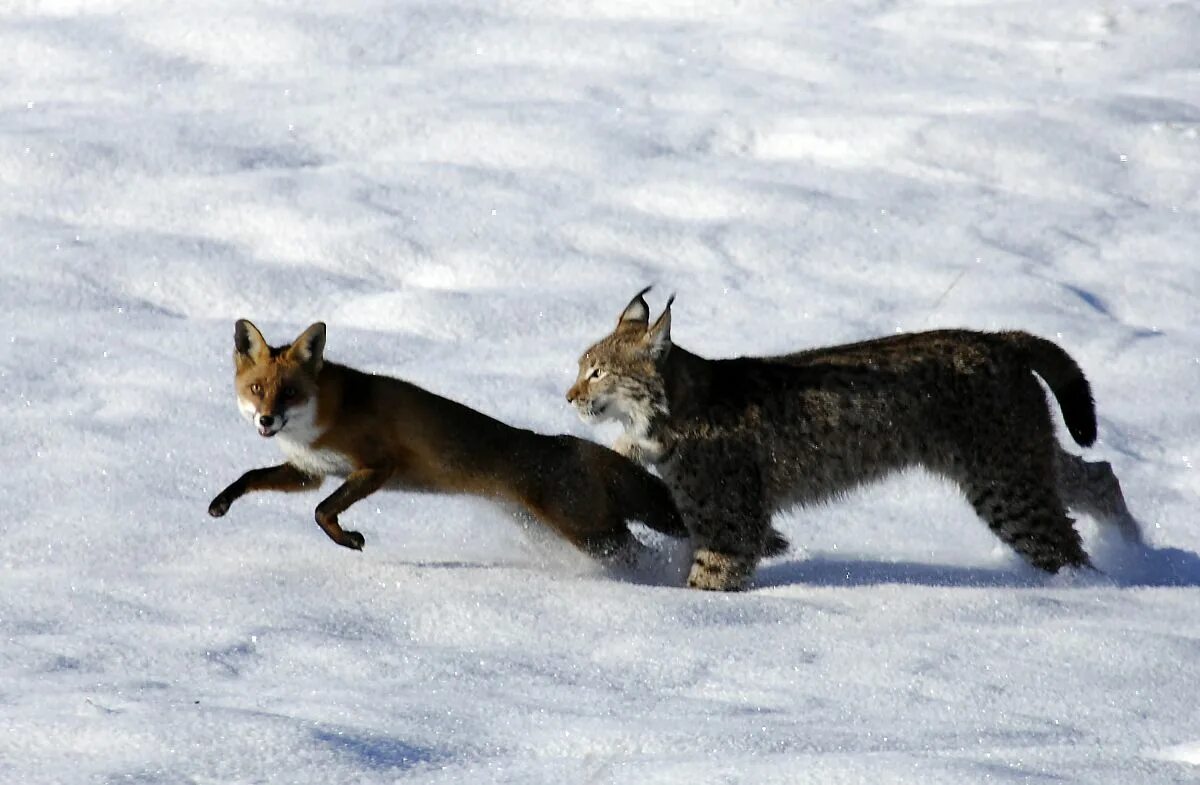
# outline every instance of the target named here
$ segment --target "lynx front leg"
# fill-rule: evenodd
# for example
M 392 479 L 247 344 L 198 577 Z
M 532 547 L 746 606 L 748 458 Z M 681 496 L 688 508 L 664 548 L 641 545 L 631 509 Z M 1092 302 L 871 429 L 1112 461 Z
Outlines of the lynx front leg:
M 341 486 L 317 506 L 315 515 L 317 523 L 335 543 L 356 550 L 361 550 L 366 540 L 358 531 L 346 531 L 341 528 L 338 521 L 338 515 L 355 503 L 378 490 L 386 483 L 392 473 L 391 468 L 366 468 L 353 471 Z
M 322 479 L 304 473 L 290 464 L 283 464 L 275 466 L 251 470 L 245 473 L 214 498 L 207 510 L 212 517 L 221 517 L 226 514 L 232 503 L 248 492 L 261 490 L 298 491 L 317 487 Z
M 695 551 L 687 583 L 688 588 L 710 591 L 741 591 L 747 588 L 755 570 L 757 558 L 743 554 L 731 554 L 705 548 L 700 548 Z
M 673 490 L 692 537 L 695 550 L 688 580 L 688 588 L 717 591 L 739 591 L 747 588 L 763 550 L 763 542 L 770 528 L 758 467 L 749 456 L 741 457 L 715 448 L 705 454 L 681 455 L 679 468 L 673 474 Z
M 663 446 L 659 443 L 644 437 L 631 436 L 627 433 L 618 437 L 614 443 L 612 449 L 636 463 L 643 466 L 652 466 L 660 460 L 664 451 Z

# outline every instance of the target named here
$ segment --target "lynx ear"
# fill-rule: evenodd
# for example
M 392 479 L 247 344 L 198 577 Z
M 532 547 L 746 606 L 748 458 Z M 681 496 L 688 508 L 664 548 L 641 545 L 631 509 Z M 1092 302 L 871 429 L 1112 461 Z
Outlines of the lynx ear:
M 649 329 L 647 330 L 645 340 L 648 344 L 651 355 L 657 359 L 666 356 L 672 345 L 670 332 L 671 328 L 671 307 L 676 296 L 672 294 L 668 300 L 663 312 Z
M 635 295 L 623 311 L 618 320 L 618 328 L 632 325 L 644 327 L 648 324 L 650 309 L 644 298 L 645 294 L 650 291 L 652 287 L 648 286 Z
M 312 325 L 293 341 L 288 350 L 290 357 L 301 363 L 313 366 L 315 371 L 319 371 L 323 361 L 323 354 L 326 338 L 326 325 L 322 322 L 317 322 Z
M 239 368 L 245 365 L 251 365 L 260 361 L 269 356 L 270 350 L 260 331 L 247 319 L 239 319 L 235 324 L 235 361 Z

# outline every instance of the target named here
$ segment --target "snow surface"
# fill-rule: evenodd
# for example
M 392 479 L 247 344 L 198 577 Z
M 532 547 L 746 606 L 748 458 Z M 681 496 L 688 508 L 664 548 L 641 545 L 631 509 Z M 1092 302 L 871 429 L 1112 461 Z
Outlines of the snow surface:
M 1200 477 L 1200 7 L 1197 3 L 991 0 L 614 0 L 457 2 L 33 0 L 0 4 L 0 504 L 0 783 L 479 783 L 1168 783 L 1200 780 Z M 334 547 L 311 520 L 317 496 L 250 496 L 219 521 L 204 514 L 209 498 L 242 471 L 277 459 L 235 412 L 230 355 L 233 319 L 249 316 L 277 343 L 323 318 L 333 359 L 400 376 L 526 427 L 592 436 L 563 400 L 579 353 L 645 283 L 676 293 L 676 341 L 711 356 L 782 351 L 928 327 L 1025 328 L 1061 340 L 1091 375 L 1102 420 L 1096 456 L 1112 461 L 1151 545 L 1142 553 L 1112 545 L 1090 520 L 1079 523 L 1106 574 L 1043 577 L 1014 560 L 946 485 L 917 473 L 778 521 L 797 547 L 761 568 L 755 591 L 728 597 L 678 589 L 681 549 L 664 543 L 662 564 L 617 576 L 482 501 L 380 493 L 343 518 L 368 538 L 363 554 Z

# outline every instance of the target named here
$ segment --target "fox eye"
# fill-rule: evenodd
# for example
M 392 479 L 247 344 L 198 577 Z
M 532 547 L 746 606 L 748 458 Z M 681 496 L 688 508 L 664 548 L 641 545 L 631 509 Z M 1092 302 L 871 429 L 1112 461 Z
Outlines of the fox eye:
M 251 392 L 256 396 L 261 396 L 263 392 L 262 386 L 258 383 L 253 383 L 250 388 Z
M 607 375 L 607 371 L 598 368 L 594 368 L 588 376 L 588 380 L 598 380 L 603 378 Z
M 297 392 L 295 388 L 290 386 L 286 386 L 282 391 L 281 396 L 286 400 L 294 398 L 296 396 Z

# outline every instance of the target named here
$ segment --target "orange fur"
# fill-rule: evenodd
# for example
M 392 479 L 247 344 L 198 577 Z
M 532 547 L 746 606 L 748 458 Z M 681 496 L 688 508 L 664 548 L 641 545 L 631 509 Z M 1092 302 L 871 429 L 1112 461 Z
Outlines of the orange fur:
M 251 322 L 240 320 L 235 331 L 235 385 L 244 414 L 252 416 L 261 434 L 279 440 L 289 461 L 278 466 L 249 471 L 214 498 L 209 513 L 220 518 L 243 493 L 260 490 L 302 491 L 318 487 L 326 473 L 345 477 L 344 483 L 316 507 L 317 524 L 338 544 L 358 550 L 364 544 L 360 533 L 342 530 L 337 517 L 353 503 L 382 488 L 425 492 L 470 494 L 515 503 L 584 551 L 601 556 L 616 555 L 634 546 L 625 522 L 633 518 L 672 536 L 686 536 L 686 530 L 663 483 L 627 459 L 602 446 L 567 435 L 548 436 L 515 427 L 399 379 L 362 372 L 323 360 L 325 326 L 315 323 L 290 345 L 272 349 Z

